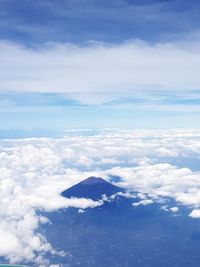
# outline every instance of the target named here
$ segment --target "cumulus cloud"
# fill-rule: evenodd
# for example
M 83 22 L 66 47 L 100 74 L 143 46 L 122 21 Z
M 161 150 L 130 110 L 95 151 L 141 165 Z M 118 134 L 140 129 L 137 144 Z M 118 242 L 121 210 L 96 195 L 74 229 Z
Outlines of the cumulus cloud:
M 145 205 L 153 204 L 154 203 L 152 199 L 144 199 L 146 200 L 142 200 L 138 202 L 133 203 L 132 205 L 136 207 L 142 205 L 147 206 Z
M 146 96 L 153 91 L 172 92 L 189 92 L 196 90 L 200 87 L 200 80 L 198 70 L 200 67 L 200 57 L 199 40 L 177 42 L 171 43 L 161 43 L 151 44 L 137 40 L 131 40 L 121 44 L 90 43 L 82 46 L 77 46 L 70 44 L 66 44 L 52 43 L 31 49 L 24 46 L 9 42 L 0 41 L 0 55 L 1 59 L 0 72 L 1 85 L 2 89 L 7 91 L 64 93 L 68 97 L 75 99 L 88 104 L 101 103 L 116 99 L 117 97 L 139 95 L 144 92 Z
M 175 213 L 176 213 L 180 210 L 179 209 L 178 207 L 171 207 L 170 210 L 171 211 Z
M 106 201 L 111 201 L 117 196 L 113 196 L 109 199 L 105 197 L 98 201 L 94 201 L 90 199 L 68 199 L 61 197 L 60 193 L 71 186 L 90 176 L 100 176 L 106 179 L 115 181 L 116 185 L 123 187 L 130 191 L 135 190 L 141 193 L 136 196 L 141 197 L 141 204 L 151 204 L 146 202 L 165 197 L 171 197 L 181 204 L 189 205 L 195 210 L 191 212 L 190 217 L 197 217 L 200 206 L 200 173 L 185 167 L 179 167 L 166 160 L 174 160 L 184 158 L 200 158 L 200 130 L 139 130 L 135 131 L 123 130 L 112 130 L 108 129 L 92 135 L 70 134 L 61 139 L 41 138 L 6 140 L 0 140 L 0 219 L 0 256 L 6 256 L 12 262 L 25 260 L 37 262 L 38 266 L 48 266 L 44 259 L 37 255 L 42 252 L 58 253 L 37 230 L 40 224 L 48 223 L 47 218 L 37 215 L 37 210 L 50 211 L 70 207 L 74 207 L 80 210 L 98 207 Z M 135 198 L 132 193 L 118 193 L 128 198 Z M 171 212 L 177 212 L 176 207 L 171 207 Z
M 69 198 L 65 201 L 66 203 L 67 204 L 63 207 L 69 207 L 80 208 L 79 210 L 85 209 L 88 208 L 93 208 L 103 205 L 104 201 L 103 200 L 93 201 L 92 199 L 78 198 Z
M 192 210 L 192 211 L 189 215 L 190 217 L 195 218 L 200 218 L 200 210 L 199 209 L 196 209 Z
M 121 182 L 117 183 L 120 186 L 125 188 L 134 190 L 145 193 L 159 196 L 164 197 L 173 197 L 177 201 L 183 204 L 188 205 L 200 206 L 200 193 L 199 195 L 200 185 L 199 183 L 200 179 L 200 172 L 193 172 L 186 168 L 178 168 L 170 164 L 166 163 L 160 163 L 162 164 L 145 165 L 134 167 L 123 168 L 117 167 L 106 171 L 108 175 L 113 175 L 122 177 Z
M 6 256 L 14 251 L 18 248 L 18 241 L 15 235 L 14 235 L 9 231 L 5 229 L 4 230 L 2 225 L 1 224 L 0 235 L 0 243 L 4 245 L 2 247 L 1 245 L 0 252 L 1 256 Z

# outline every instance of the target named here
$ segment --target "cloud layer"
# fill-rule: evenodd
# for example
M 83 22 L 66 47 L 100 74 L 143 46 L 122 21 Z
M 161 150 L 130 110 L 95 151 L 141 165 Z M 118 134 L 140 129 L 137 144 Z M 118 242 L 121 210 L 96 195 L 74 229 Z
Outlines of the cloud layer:
M 48 44 L 31 49 L 17 44 L 3 41 L 0 42 L 0 49 L 1 63 L 0 68 L 1 90 L 7 91 L 34 92 L 44 92 L 63 93 L 68 97 L 88 104 L 101 103 L 107 102 L 123 96 L 129 97 L 139 95 L 150 95 L 154 92 L 183 92 L 190 93 L 196 90 L 200 87 L 200 80 L 198 70 L 200 67 L 200 58 L 199 41 L 197 37 L 192 41 L 188 41 L 169 43 L 160 43 L 152 44 L 138 40 L 129 41 L 121 44 L 90 43 L 83 46 L 56 43 Z
M 187 166 L 188 162 L 194 161 L 198 163 L 200 159 L 200 130 L 140 130 L 136 131 L 122 130 L 107 130 L 98 132 L 94 135 L 78 134 L 71 132 L 66 132 L 66 136 L 60 139 L 40 138 L 0 140 L 0 192 L 1 196 L 0 207 L 0 237 L 6 242 L 0 242 L 0 256 L 6 256 L 13 262 L 24 260 L 34 261 L 40 266 L 49 266 L 43 257 L 39 256 L 46 252 L 55 253 L 63 253 L 55 250 L 37 230 L 40 223 L 49 223 L 45 218 L 37 215 L 37 210 L 50 211 L 70 207 L 75 207 L 81 210 L 88 208 L 94 208 L 109 200 L 105 198 L 98 201 L 93 201 L 89 199 L 66 199 L 60 196 L 60 192 L 71 186 L 92 175 L 100 176 L 111 181 L 113 176 L 121 177 L 116 184 L 130 190 L 136 190 L 149 197 L 141 200 L 138 205 L 152 204 L 151 199 L 171 197 L 181 204 L 188 205 L 191 209 L 189 216 L 196 218 L 200 217 L 200 174 L 199 169 L 191 166 Z M 178 212 L 177 208 L 170 211 Z

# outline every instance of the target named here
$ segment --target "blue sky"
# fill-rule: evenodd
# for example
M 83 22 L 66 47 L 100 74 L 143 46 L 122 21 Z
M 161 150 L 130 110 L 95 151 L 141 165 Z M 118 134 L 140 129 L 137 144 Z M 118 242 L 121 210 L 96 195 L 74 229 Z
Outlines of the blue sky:
M 113 0 L 108 1 L 102 0 L 61 0 L 57 1 L 47 0 L 38 1 L 32 0 L 22 0 L 18 1 L 6 0 L 0 3 L 1 7 L 0 22 L 0 38 L 27 44 L 31 46 L 37 43 L 42 43 L 51 41 L 56 42 L 86 42 L 90 40 L 112 42 L 120 42 L 125 40 L 137 38 L 154 42 L 158 40 L 165 40 L 169 38 L 173 38 L 178 35 L 183 35 L 199 29 L 199 11 L 200 5 L 199 1 L 193 0 L 192 1 L 182 0 Z
M 0 68 L 0 122 L 0 130 L 15 129 L 21 130 L 40 129 L 46 129 L 95 128 L 115 127 L 124 128 L 193 128 L 198 127 L 197 122 L 200 118 L 200 96 L 199 92 L 200 82 L 198 70 L 200 66 L 200 21 L 199 17 L 200 5 L 199 1 L 173 0 L 168 1 L 148 0 L 138 0 L 132 1 L 126 0 L 97 1 L 93 0 L 61 0 L 57 1 L 49 0 L 36 1 L 32 0 L 5 0 L 0 2 L 0 55 L 1 59 Z

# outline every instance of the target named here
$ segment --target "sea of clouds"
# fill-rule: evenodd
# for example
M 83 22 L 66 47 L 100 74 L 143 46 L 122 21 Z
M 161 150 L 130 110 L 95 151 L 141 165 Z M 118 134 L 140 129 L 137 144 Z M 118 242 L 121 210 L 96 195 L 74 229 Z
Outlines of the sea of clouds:
M 106 129 L 93 134 L 69 132 L 62 138 L 33 138 L 0 140 L 0 256 L 8 258 L 11 262 L 32 261 L 39 266 L 49 266 L 44 256 L 46 252 L 63 255 L 61 251 L 56 251 L 38 231 L 39 224 L 49 223 L 45 217 L 38 215 L 37 210 L 50 212 L 62 208 L 75 207 L 81 210 L 88 208 L 94 208 L 102 204 L 106 199 L 95 201 L 88 199 L 65 199 L 59 194 L 64 190 L 90 176 L 99 176 L 111 182 L 113 176 L 121 177 L 114 183 L 130 191 L 137 191 L 148 196 L 148 199 L 144 199 L 139 205 L 152 203 L 152 199 L 170 197 L 177 201 L 177 203 L 188 206 L 191 210 L 187 215 L 196 218 L 200 218 L 200 171 L 197 166 L 200 161 L 200 130 L 134 130 Z M 174 207 L 174 213 L 179 210 Z

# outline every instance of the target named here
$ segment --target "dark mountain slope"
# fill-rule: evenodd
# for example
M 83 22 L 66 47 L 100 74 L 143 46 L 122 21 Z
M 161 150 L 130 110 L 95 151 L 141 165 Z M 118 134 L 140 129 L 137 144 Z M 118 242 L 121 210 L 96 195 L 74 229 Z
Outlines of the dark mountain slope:
M 120 188 L 115 186 L 101 178 L 93 177 L 89 177 L 83 181 L 62 192 L 62 196 L 69 198 L 71 197 L 84 198 L 90 198 L 94 200 L 101 199 L 103 194 L 110 196 L 124 190 Z

